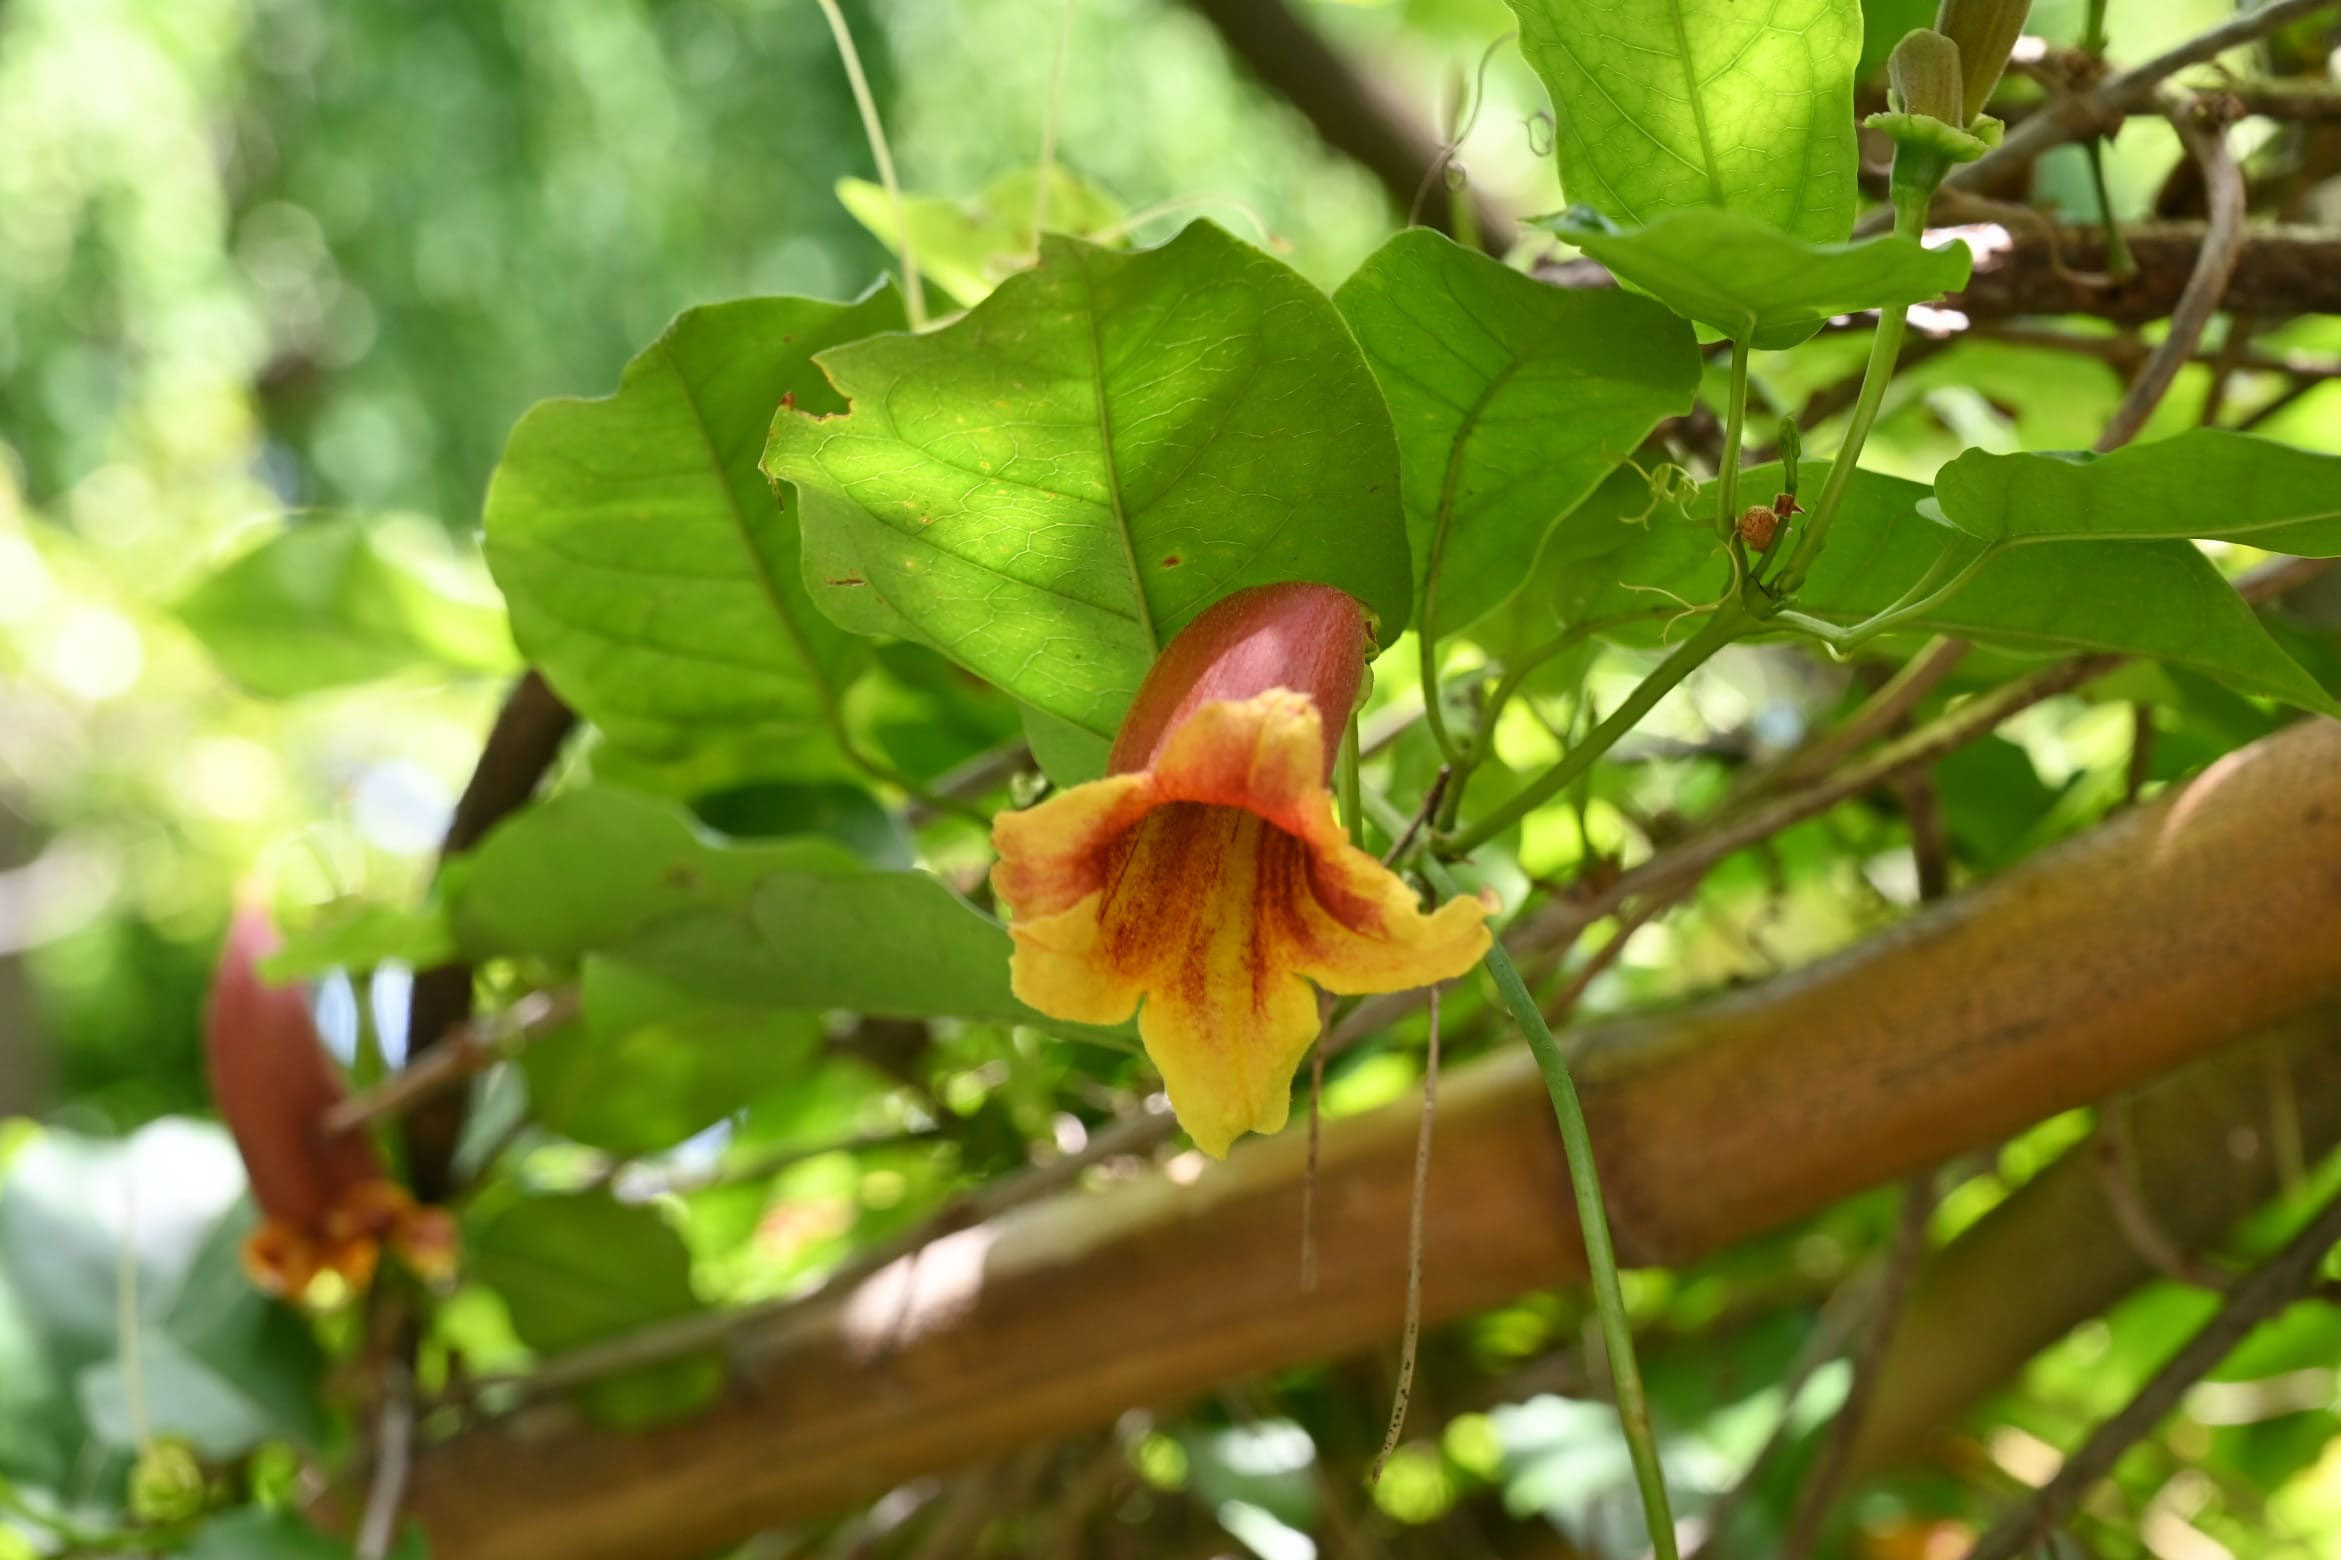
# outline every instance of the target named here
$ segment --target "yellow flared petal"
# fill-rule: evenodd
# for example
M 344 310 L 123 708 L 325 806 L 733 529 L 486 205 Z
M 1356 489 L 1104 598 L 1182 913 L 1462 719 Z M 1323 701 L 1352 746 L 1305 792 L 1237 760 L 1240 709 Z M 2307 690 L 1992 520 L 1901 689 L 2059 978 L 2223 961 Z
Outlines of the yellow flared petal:
M 1271 954 L 1279 963 L 1313 979 L 1328 991 L 1345 995 L 1383 993 L 1416 988 L 1464 974 L 1485 955 L 1491 939 L 1485 924 L 1486 906 L 1474 898 L 1454 898 L 1426 915 L 1411 886 L 1337 833 L 1294 844 L 1296 848 L 1279 855 L 1288 877 L 1272 897 L 1282 913 L 1269 924 L 1282 945 Z
M 1126 774 L 1073 786 L 1030 808 L 1001 814 L 993 821 L 993 841 L 999 857 L 991 876 L 997 898 L 1019 919 L 1050 917 L 1068 910 L 1104 888 L 1111 847 L 1155 805 L 1151 778 L 1141 774 Z
M 1132 834 L 1102 916 L 1101 943 L 1112 964 L 1137 976 L 1147 993 L 1139 1018 L 1140 1037 L 1166 1084 L 1175 1113 L 1200 1148 L 1217 1158 L 1245 1131 L 1275 1132 L 1287 1118 L 1291 1076 L 1319 1027 L 1316 1002 L 1304 980 L 1267 960 L 1259 912 L 1263 857 L 1281 836 L 1257 816 L 1232 808 L 1177 803 L 1158 809 Z
M 1135 974 L 1099 956 L 1102 893 L 1093 893 L 1070 908 L 1055 915 L 1019 920 L 1012 925 L 1011 985 L 1016 997 L 1035 1010 L 1067 1021 L 1097 1025 L 1114 1025 L 1127 1021 L 1136 1008 L 1142 988 Z

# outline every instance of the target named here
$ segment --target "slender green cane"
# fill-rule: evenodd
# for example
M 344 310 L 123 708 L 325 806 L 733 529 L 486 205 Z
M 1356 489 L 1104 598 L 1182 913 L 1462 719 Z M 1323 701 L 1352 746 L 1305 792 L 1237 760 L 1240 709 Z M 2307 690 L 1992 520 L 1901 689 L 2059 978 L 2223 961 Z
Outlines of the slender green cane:
M 1484 962 L 1531 1048 L 1549 1093 L 1561 1133 L 1600 1327 L 1610 1366 L 1621 1423 L 1632 1458 L 1655 1560 L 1679 1560 L 1673 1520 L 1647 1397 L 1636 1358 L 1591 1138 L 1580 1100 L 1564 1056 L 1535 999 L 1500 942 L 1492 942 Z M 1440 895 L 1453 898 L 1461 889 L 1447 868 L 1426 850 L 1415 861 Z M 1369 790 L 1363 797 L 1378 823 L 1396 839 L 1408 823 L 1384 798 Z
M 1733 341 L 1729 396 L 1726 412 L 1725 440 L 1718 468 L 1719 508 L 1717 519 L 1717 535 L 1729 537 L 1735 529 L 1739 512 L 1737 497 L 1748 388 L 1750 348 L 1746 339 Z

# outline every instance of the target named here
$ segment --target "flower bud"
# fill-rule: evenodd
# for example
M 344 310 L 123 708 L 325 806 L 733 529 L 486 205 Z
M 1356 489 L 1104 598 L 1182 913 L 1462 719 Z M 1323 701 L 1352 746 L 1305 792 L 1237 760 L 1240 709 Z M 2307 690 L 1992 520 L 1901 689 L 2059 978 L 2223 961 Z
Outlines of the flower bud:
M 438 1210 L 419 1209 L 388 1176 L 383 1161 L 364 1130 L 328 1133 L 324 1119 L 349 1093 L 298 988 L 266 982 L 257 967 L 278 941 L 266 913 L 247 904 L 237 910 L 215 977 L 207 1020 L 207 1058 L 212 1097 L 240 1152 L 263 1222 L 244 1246 L 245 1273 L 263 1291 L 298 1299 L 319 1275 L 332 1272 L 350 1290 L 362 1289 L 372 1278 L 383 1245 L 391 1245 L 428 1277 L 451 1266 L 453 1226 Z
M 1898 112 L 1928 116 L 1962 129 L 1973 116 L 1963 112 L 1961 53 L 1956 43 L 1941 32 L 1915 28 L 1900 41 L 1889 58 L 1889 104 Z
M 1954 42 L 1958 50 L 1963 80 L 1961 117 L 1954 122 L 1964 128 L 1983 114 L 2027 19 L 2031 0 L 1942 0 L 1934 29 Z
M 1124 720 L 1109 759 L 1109 773 L 1122 774 L 1149 768 L 1170 736 L 1200 706 L 1211 701 L 1242 701 L 1278 687 L 1308 695 L 1320 714 L 1326 774 L 1330 773 L 1349 718 L 1355 707 L 1374 639 L 1365 607 L 1335 587 L 1302 583 L 1283 583 L 1242 590 L 1216 603 L 1178 632 L 1149 671 Z

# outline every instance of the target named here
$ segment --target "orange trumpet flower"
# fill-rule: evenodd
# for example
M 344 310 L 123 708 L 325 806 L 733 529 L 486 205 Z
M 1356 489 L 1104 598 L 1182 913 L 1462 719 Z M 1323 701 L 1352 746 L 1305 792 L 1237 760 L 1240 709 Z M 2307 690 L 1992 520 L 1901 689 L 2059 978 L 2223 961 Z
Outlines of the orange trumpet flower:
M 1142 684 L 1110 754 L 1109 775 L 995 820 L 993 888 L 1013 917 L 1012 988 L 1040 1012 L 1078 1023 L 1117 1025 L 1137 1011 L 1140 1037 L 1166 1083 L 1177 1117 L 1201 1149 L 1218 1158 L 1245 1131 L 1275 1132 L 1287 1121 L 1291 1078 L 1320 1027 L 1310 981 L 1337 995 L 1402 991 L 1463 973 L 1486 952 L 1485 905 L 1459 898 L 1425 914 L 1408 885 L 1347 839 L 1327 785 L 1373 644 L 1364 608 L 1339 589 L 1288 583 L 1244 590 L 1209 608 L 1169 644 Z
M 246 1276 L 265 1293 L 300 1300 L 320 1276 L 331 1272 L 353 1293 L 369 1285 L 386 1244 L 417 1272 L 433 1278 L 451 1271 L 455 1246 L 452 1221 L 440 1210 L 420 1207 L 392 1179 L 363 1129 L 333 1134 L 324 1129 L 325 1114 L 347 1097 L 347 1086 L 325 1047 L 301 991 L 263 981 L 257 965 L 278 943 L 268 915 L 247 905 L 236 911 L 215 977 L 207 1023 L 208 1066 L 213 1099 L 238 1146 L 263 1223 L 247 1240 L 242 1255 Z

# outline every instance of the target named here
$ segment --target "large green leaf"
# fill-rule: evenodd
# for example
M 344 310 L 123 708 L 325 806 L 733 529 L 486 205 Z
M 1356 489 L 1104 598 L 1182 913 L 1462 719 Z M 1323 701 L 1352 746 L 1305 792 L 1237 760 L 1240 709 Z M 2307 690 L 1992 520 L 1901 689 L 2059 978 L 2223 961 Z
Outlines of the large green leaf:
M 814 411 L 843 409 L 810 361 L 816 351 L 902 325 L 898 299 L 883 290 L 853 304 L 786 298 L 751 299 L 688 310 L 626 368 L 615 396 L 541 402 L 519 421 L 489 487 L 485 512 L 487 560 L 506 595 L 518 643 L 566 700 L 622 747 L 675 759 L 711 743 L 737 746 L 776 766 L 830 751 L 823 709 L 855 665 L 857 647 L 810 607 L 801 584 L 796 521 L 756 468 L 765 430 L 786 397 Z
M 287 697 L 379 678 L 427 665 L 477 672 L 503 672 L 516 660 L 500 606 L 474 558 L 456 555 L 439 526 L 416 519 L 329 515 L 295 518 L 281 531 L 229 561 L 178 601 L 175 614 L 198 636 L 233 680 L 262 697 Z
M 1889 236 L 1858 242 L 1812 242 L 1790 236 L 1738 210 L 1704 207 L 1669 212 L 1641 227 L 1621 230 L 1592 208 L 1575 206 L 1542 224 L 1600 261 L 1626 284 L 1649 293 L 1683 316 L 1762 350 L 1782 349 L 1806 340 L 1834 315 L 1934 299 L 1966 284 L 1972 259 L 1963 243 L 1931 250 L 1911 238 Z
M 1398 436 L 1408 533 L 1418 577 L 1437 553 L 1437 627 L 1459 630 L 1516 591 L 1546 531 L 1635 449 L 1658 421 L 1691 406 L 1701 370 L 1693 335 L 1662 308 L 1617 290 L 1577 291 L 1549 287 L 1428 230 L 1413 228 L 1385 243 L 1334 296 L 1379 378 Z
M 610 788 L 588 788 L 558 795 L 519 814 L 493 832 L 455 875 L 449 890 L 450 917 L 459 943 L 473 957 L 520 953 L 578 963 L 591 953 L 613 954 L 716 999 L 810 1010 L 833 1008 L 911 1017 L 945 1015 L 1029 1022 L 1035 1017 L 1009 994 L 1007 933 L 927 873 L 872 870 L 836 841 L 815 837 L 730 843 L 711 837 L 677 806 Z
M 1521 48 L 1551 92 L 1558 121 L 1556 148 L 1564 194 L 1623 223 L 1646 223 L 1673 209 L 1703 205 L 1730 206 L 1795 237 L 1830 242 L 1847 237 L 1856 213 L 1853 81 L 1863 34 L 1858 0 L 1509 0 L 1520 21 Z
M 1970 449 L 1938 473 L 1936 495 L 1943 516 L 1961 530 L 1982 539 L 2050 540 L 2057 538 L 2201 538 L 2234 541 L 2277 552 L 2318 557 L 2341 556 L 2341 459 L 2229 430 L 2205 428 L 2146 444 L 2133 444 L 2106 456 L 2058 453 L 1995 454 Z
M 2184 541 L 2074 542 L 2004 551 L 1984 562 L 1965 586 L 1906 627 L 1913 631 L 1950 633 L 2015 652 L 2033 654 L 2110 651 L 2164 660 L 2203 672 L 2230 687 L 2322 711 L 2333 706 L 2316 682 L 2273 641 L 2249 608 L 2197 549 Z M 1557 533 L 1538 569 L 1538 597 L 1566 622 L 1639 613 L 1639 619 L 1619 637 L 1648 643 L 1669 632 L 1668 619 L 1716 599 L 1728 579 L 1729 568 L 1707 516 L 1711 485 L 1688 514 L 1675 504 L 1661 505 L 1643 526 L 1620 525 L 1607 545 L 1596 515 Z M 1986 546 L 1923 514 L 1924 486 L 1864 470 L 1849 485 L 1827 547 L 1797 601 L 1800 611 L 1849 626 L 1892 606 L 1945 555 L 1970 559 Z M 1743 472 L 1742 491 L 1770 492 L 1782 476 L 1776 464 Z M 1809 492 L 1826 479 L 1827 462 L 1807 462 L 1802 479 Z
M 800 489 L 807 584 L 825 612 L 855 631 L 918 638 L 1037 708 L 1101 735 L 1111 733 L 1161 643 L 1204 607 L 1242 586 L 1299 578 L 1343 587 L 1379 614 L 1385 640 L 1404 625 L 1411 591 L 1394 439 L 1371 373 L 1332 303 L 1284 265 L 1203 222 L 1156 250 L 1122 254 L 1051 236 L 1039 267 L 1011 278 L 956 324 L 928 335 L 881 337 L 822 354 L 821 365 L 853 407 L 844 418 L 788 413 L 774 423 L 764 468 Z
M 822 1034 L 818 1014 L 719 1003 L 618 960 L 589 956 L 582 977 L 583 1020 L 533 1042 L 522 1054 L 533 1118 L 550 1130 L 618 1156 L 639 1156 L 675 1145 L 767 1092 L 801 1076 L 819 1060 Z
M 621 1203 L 604 1190 L 570 1195 L 525 1197 L 466 1227 L 465 1252 L 470 1275 L 502 1296 L 519 1339 L 539 1355 L 553 1355 L 702 1309 L 692 1286 L 690 1254 L 681 1237 L 654 1206 Z M 687 1412 L 710 1398 L 721 1384 L 721 1360 L 697 1357 L 634 1371 L 594 1384 L 585 1399 L 602 1418 L 631 1423 Z

